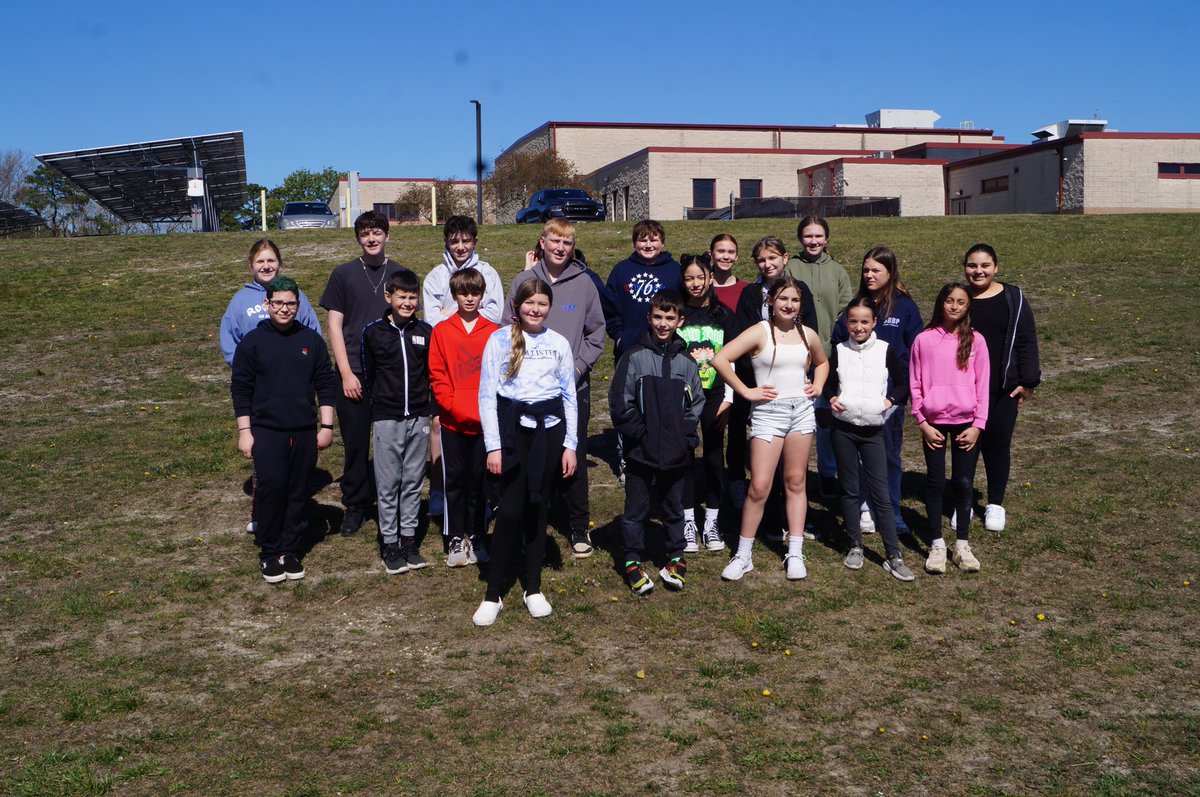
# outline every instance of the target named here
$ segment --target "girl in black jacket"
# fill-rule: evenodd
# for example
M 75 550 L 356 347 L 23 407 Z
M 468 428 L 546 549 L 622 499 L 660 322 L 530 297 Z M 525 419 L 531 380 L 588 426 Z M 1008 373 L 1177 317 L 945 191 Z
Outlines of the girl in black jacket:
M 1006 524 L 1006 513 L 1003 504 L 1011 466 L 1011 443 L 1018 411 L 1040 383 L 1040 371 L 1037 334 L 1032 310 L 1020 287 L 995 280 L 999 263 L 995 250 L 984 242 L 971 247 L 964 257 L 964 274 L 971 296 L 972 327 L 983 336 L 988 348 L 991 370 L 988 420 L 979 441 L 987 479 L 987 506 L 985 512 L 985 527 L 992 531 L 1002 531 Z
M 701 546 L 712 552 L 724 550 L 725 546 L 718 530 L 719 509 L 725 486 L 723 462 L 725 429 L 729 419 L 733 393 L 712 367 L 711 360 L 727 341 L 732 340 L 732 313 L 718 301 L 713 290 L 714 272 L 709 254 L 681 256 L 685 304 L 683 310 L 684 324 L 676 333 L 688 343 L 687 351 L 697 363 L 705 397 L 705 402 L 700 421 L 703 449 L 703 500 L 705 511 L 703 532 L 701 536 L 695 520 L 696 494 L 696 470 L 694 460 L 685 480 L 684 497 L 684 520 L 685 552 L 698 552 Z

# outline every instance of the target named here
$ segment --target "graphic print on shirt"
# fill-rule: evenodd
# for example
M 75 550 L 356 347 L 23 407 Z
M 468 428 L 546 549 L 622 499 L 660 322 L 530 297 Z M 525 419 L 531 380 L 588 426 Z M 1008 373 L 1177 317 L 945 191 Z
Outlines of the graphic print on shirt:
M 624 288 L 632 300 L 639 303 L 648 303 L 657 292 L 665 287 L 661 280 L 654 274 L 647 272 L 639 272 L 631 277 Z
M 687 343 L 687 352 L 696 361 L 703 389 L 707 391 L 713 387 L 717 378 L 717 374 L 710 361 L 722 347 L 724 342 L 724 331 L 719 325 L 703 324 L 685 325 L 675 332 Z

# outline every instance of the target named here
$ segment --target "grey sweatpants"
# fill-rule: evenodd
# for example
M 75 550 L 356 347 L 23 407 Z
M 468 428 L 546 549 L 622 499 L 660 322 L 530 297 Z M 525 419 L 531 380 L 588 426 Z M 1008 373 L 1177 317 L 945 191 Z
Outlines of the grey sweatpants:
M 378 523 L 384 544 L 398 543 L 398 533 L 408 537 L 415 535 L 420 506 L 420 489 L 425 476 L 429 445 L 430 417 L 414 417 L 402 421 L 378 420 L 373 423 L 374 470 L 377 487 Z

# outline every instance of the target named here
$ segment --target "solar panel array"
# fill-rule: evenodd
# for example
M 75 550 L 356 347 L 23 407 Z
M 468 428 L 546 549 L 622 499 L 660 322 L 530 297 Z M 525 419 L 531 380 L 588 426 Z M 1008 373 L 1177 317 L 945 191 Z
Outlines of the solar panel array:
M 0 201 L 0 235 L 7 235 L 22 230 L 42 226 L 46 226 L 46 222 L 38 215 L 28 210 L 18 207 L 6 202 Z
M 187 192 L 188 169 L 197 166 L 203 167 L 207 190 L 206 213 L 237 208 L 244 203 L 246 195 L 246 172 L 243 132 L 222 133 L 45 154 L 36 156 L 41 163 L 60 172 L 122 221 L 147 223 L 178 222 L 191 220 L 193 203 Z

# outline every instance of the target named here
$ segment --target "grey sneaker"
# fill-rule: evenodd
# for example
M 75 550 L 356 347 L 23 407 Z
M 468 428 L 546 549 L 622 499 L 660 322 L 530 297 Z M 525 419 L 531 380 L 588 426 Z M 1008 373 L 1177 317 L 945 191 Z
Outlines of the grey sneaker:
M 697 539 L 698 533 L 698 527 L 694 520 L 685 520 L 683 526 L 683 530 L 685 541 L 684 553 L 695 553 L 699 552 L 699 547 Z
M 446 563 L 448 567 L 455 568 L 464 567 L 470 564 L 470 558 L 466 541 L 460 537 L 452 537 L 449 543 L 448 552 Z
M 852 547 L 844 561 L 845 567 L 854 570 L 858 570 L 862 568 L 864 563 L 864 555 L 862 547 Z
M 905 582 L 910 582 L 914 580 L 915 576 L 905 563 L 901 557 L 897 556 L 884 562 L 883 566 L 884 570 L 898 580 Z

